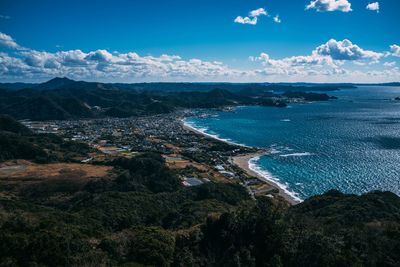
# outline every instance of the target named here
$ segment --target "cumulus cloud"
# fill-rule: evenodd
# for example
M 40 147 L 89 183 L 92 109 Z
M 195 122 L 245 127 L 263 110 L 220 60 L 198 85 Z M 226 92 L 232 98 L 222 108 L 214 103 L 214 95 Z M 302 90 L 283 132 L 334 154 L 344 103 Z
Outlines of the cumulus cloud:
M 310 55 L 306 55 L 287 57 L 280 59 L 273 59 L 266 53 L 262 53 L 257 57 L 251 57 L 251 61 L 259 61 L 265 66 L 272 67 L 275 71 L 284 73 L 290 71 L 300 73 L 311 70 L 315 73 L 330 73 L 337 74 L 341 72 L 341 67 L 345 61 L 351 61 L 360 66 L 378 62 L 379 58 L 383 57 L 385 54 L 367 50 L 365 50 L 354 44 L 350 41 L 346 39 L 342 41 L 337 41 L 333 39 L 319 46 L 312 51 Z M 331 72 L 327 72 L 329 68 Z
M 396 62 L 392 61 L 394 62 L 385 62 L 383 65 L 386 67 L 394 67 L 396 64 Z
M 279 15 L 276 15 L 276 17 L 275 15 L 273 19 L 275 23 L 281 23 L 281 20 Z
M 379 12 L 380 7 L 379 2 L 375 2 L 373 3 L 369 3 L 366 7 L 367 10 L 376 11 L 378 14 Z
M 191 59 L 185 60 L 180 57 L 175 55 L 143 56 L 133 52 L 126 53 L 110 52 L 106 50 L 100 50 L 85 52 L 78 50 L 59 51 L 54 53 L 42 51 L 30 50 L 17 50 L 11 55 L 4 53 L 0 53 L 0 76 L 4 79 L 13 79 L 17 78 L 32 79 L 42 79 L 51 78 L 55 76 L 66 76 L 77 79 L 105 79 L 103 80 L 113 79 L 118 81 L 173 80 L 212 80 L 216 79 L 227 80 L 249 75 L 250 72 L 242 71 L 231 68 L 218 61 L 204 61 L 200 59 Z
M 368 50 L 364 50 L 357 45 L 352 43 L 349 39 L 345 39 L 342 41 L 336 41 L 335 39 L 331 39 L 326 43 L 320 46 L 315 49 L 314 53 L 324 56 L 330 56 L 334 60 L 359 60 L 366 59 L 377 60 L 385 54 Z
M 390 46 L 390 49 L 392 50 L 390 50 L 393 56 L 400 57 L 400 46 L 398 45 L 393 44 L 393 45 Z
M 271 75 L 275 75 L 294 76 L 298 77 L 323 76 L 338 75 L 345 72 L 345 70 L 341 69 L 339 65 L 336 65 L 330 57 L 322 56 L 315 54 L 304 56 L 296 56 L 288 57 L 280 59 L 273 59 L 266 53 L 262 53 L 257 57 L 249 58 L 253 61 L 260 61 L 265 68 L 257 71 L 258 74 Z
M 258 9 L 250 11 L 247 17 L 237 16 L 234 21 L 236 23 L 243 24 L 256 25 L 258 21 L 258 17 L 263 15 L 266 16 L 268 15 L 266 10 L 263 8 L 258 8 Z
M 379 64 L 379 59 L 386 54 L 363 49 L 348 40 L 338 41 L 332 39 L 327 42 L 317 47 L 308 55 L 293 56 L 276 59 L 271 58 L 267 53 L 262 53 L 258 56 L 248 58 L 254 62 L 260 62 L 264 68 L 260 70 L 256 70 L 256 74 L 273 75 L 283 75 L 289 77 L 321 77 L 344 77 L 351 77 L 362 76 L 366 81 L 370 77 L 380 77 L 392 75 L 399 77 L 400 73 L 395 69 L 382 71 L 383 67 L 392 67 L 396 64 L 394 62 Z M 346 69 L 347 64 L 352 69 L 356 66 L 360 69 L 364 67 L 366 71 L 357 71 Z M 373 64 L 377 70 L 372 72 L 369 70 Z M 345 62 L 350 62 L 354 63 L 353 67 Z
M 111 62 L 113 59 L 113 55 L 106 50 L 97 50 L 92 52 L 91 52 L 84 58 L 87 60 L 102 62 Z
M 265 53 L 250 58 L 256 66 L 248 69 L 242 70 L 230 67 L 218 61 L 207 61 L 196 58 L 185 59 L 175 55 L 144 56 L 134 52 L 120 53 L 101 49 L 92 51 L 72 50 L 51 52 L 28 49 L 9 49 L 4 52 L 0 52 L 0 76 L 2 81 L 41 81 L 58 76 L 67 76 L 74 79 L 83 80 L 122 82 L 157 81 L 263 81 L 267 80 L 272 81 L 347 81 L 361 77 L 359 81 L 383 81 L 389 77 L 393 79 L 400 79 L 399 69 L 391 62 L 381 64 L 369 65 L 383 55 L 377 52 L 362 49 L 348 40 L 336 41 L 332 39 L 326 43 L 312 50 L 310 54 L 286 57 L 276 59 Z M 365 68 L 365 72 L 346 69 L 346 61 L 357 62 L 351 67 Z M 391 53 L 398 53 L 400 49 L 398 45 L 391 45 Z M 11 36 L 6 40 L 12 40 Z
M 258 21 L 257 17 L 251 18 L 247 17 L 243 17 L 239 16 L 237 17 L 236 17 L 234 21 L 235 23 L 244 24 L 256 25 Z
M 261 15 L 267 15 L 267 13 L 264 8 L 258 8 L 258 9 L 250 11 L 249 14 L 250 17 L 257 17 Z
M 51 69 L 60 67 L 61 65 L 58 61 L 55 55 L 51 53 L 38 51 L 25 51 L 21 53 L 23 62 L 28 66 L 31 67 L 42 68 L 46 68 Z
M 277 59 L 271 59 L 269 55 L 265 53 L 261 53 L 259 57 L 254 57 L 250 60 L 257 61 L 261 61 L 263 65 L 277 67 L 282 68 L 286 68 L 302 66 L 322 66 L 326 65 L 336 67 L 333 61 L 330 57 L 326 57 L 314 54 L 307 56 L 294 56 L 276 60 Z
M 22 49 L 22 47 L 18 45 L 12 37 L 8 35 L 1 32 L 0 33 L 0 45 L 3 46 L 14 49 Z
M 222 79 L 227 79 L 230 77 L 238 77 L 249 74 L 248 72 L 232 69 L 217 61 L 205 61 L 198 59 L 191 59 L 185 60 L 176 55 L 142 56 L 134 52 L 122 53 L 116 52 L 112 52 L 102 49 L 86 52 L 79 50 L 74 50 L 51 52 L 41 51 L 25 48 L 16 43 L 12 37 L 0 32 L 0 45 L 13 49 L 8 53 L 0 52 L 0 76 L 4 79 L 13 79 L 18 78 L 31 79 L 50 78 L 56 76 L 67 76 L 78 79 L 105 79 L 128 80 L 141 79 L 139 80 L 153 79 L 157 80 L 170 79 L 177 80 L 181 79 L 194 80 L 199 78 L 212 80 L 217 78 Z M 258 14 L 263 13 L 259 9 Z
M 348 12 L 352 11 L 351 7 L 351 3 L 347 0 L 313 0 L 315 1 L 311 1 L 306 7 L 306 10 L 310 9 L 314 9 L 318 11 L 319 12 L 328 12 L 335 11 Z

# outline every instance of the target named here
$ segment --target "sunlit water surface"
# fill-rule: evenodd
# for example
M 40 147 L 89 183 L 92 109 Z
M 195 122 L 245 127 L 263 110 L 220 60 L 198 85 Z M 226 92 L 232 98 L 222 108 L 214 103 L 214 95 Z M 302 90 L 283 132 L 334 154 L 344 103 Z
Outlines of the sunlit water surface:
M 400 96 L 400 87 L 360 87 L 356 89 L 349 89 L 328 93 L 338 97 L 338 100 L 305 104 L 294 104 L 286 108 L 254 107 L 239 107 L 233 112 L 210 112 L 211 116 L 204 118 L 186 118 L 187 123 L 205 132 L 233 142 L 255 147 L 272 148 L 272 154 L 252 160 L 252 168 L 266 176 L 270 176 L 284 186 L 295 195 L 303 199 L 313 195 L 322 193 L 330 189 L 338 189 L 343 192 L 360 194 L 372 190 L 388 190 L 400 195 L 400 102 L 393 99 Z

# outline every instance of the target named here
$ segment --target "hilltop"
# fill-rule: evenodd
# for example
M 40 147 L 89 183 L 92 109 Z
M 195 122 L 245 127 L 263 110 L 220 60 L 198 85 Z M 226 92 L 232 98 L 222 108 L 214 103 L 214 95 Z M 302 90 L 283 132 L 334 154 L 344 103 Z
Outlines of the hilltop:
M 184 83 L 170 84 L 166 83 L 142 84 L 113 84 L 77 81 L 66 78 L 55 78 L 49 81 L 22 89 L 19 83 L 18 90 L 0 89 L 0 113 L 7 114 L 19 119 L 42 120 L 59 120 L 89 118 L 116 117 L 126 117 L 167 113 L 182 108 L 219 108 L 227 106 L 246 105 L 259 105 L 281 107 L 285 107 L 287 101 L 293 98 L 298 98 L 306 100 L 330 100 L 326 94 L 306 93 L 310 90 L 330 91 L 339 89 L 338 87 L 328 86 L 316 86 L 312 87 L 304 86 L 273 85 L 257 84 L 192 84 Z
M 138 83 L 105 83 L 91 82 L 77 81 L 64 77 L 56 77 L 48 81 L 41 83 L 23 83 L 19 82 L 15 83 L 0 83 L 0 89 L 18 90 L 23 89 L 52 89 L 59 88 L 64 85 L 75 83 L 94 84 L 99 84 L 116 88 L 132 90 L 138 92 L 187 92 L 191 92 L 195 91 L 200 92 L 209 91 L 216 88 L 227 90 L 234 92 L 248 89 L 286 91 L 295 89 L 297 91 L 309 91 L 310 89 L 313 91 L 332 91 L 342 89 L 348 89 L 353 88 L 359 84 L 343 83 L 240 83 L 218 82 L 160 82 Z M 389 86 L 397 83 L 388 83 Z M 378 84 L 382 86 L 387 84 Z

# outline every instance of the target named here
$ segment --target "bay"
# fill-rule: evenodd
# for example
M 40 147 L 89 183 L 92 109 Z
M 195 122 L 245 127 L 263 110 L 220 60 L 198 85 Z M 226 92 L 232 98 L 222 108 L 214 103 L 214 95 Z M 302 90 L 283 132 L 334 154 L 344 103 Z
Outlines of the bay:
M 245 107 L 238 107 L 232 112 L 210 111 L 210 116 L 186 118 L 186 123 L 206 133 L 225 140 L 249 146 L 267 148 L 271 149 L 272 154 L 251 160 L 252 168 L 266 176 L 270 176 L 298 197 L 303 199 L 335 188 L 343 192 L 359 194 L 374 190 L 388 190 L 400 195 L 400 102 L 393 99 L 400 96 L 400 87 L 365 86 L 354 89 L 348 89 L 328 93 L 338 97 L 338 100 L 299 104 L 292 104 L 287 108 L 276 108 L 255 106 Z

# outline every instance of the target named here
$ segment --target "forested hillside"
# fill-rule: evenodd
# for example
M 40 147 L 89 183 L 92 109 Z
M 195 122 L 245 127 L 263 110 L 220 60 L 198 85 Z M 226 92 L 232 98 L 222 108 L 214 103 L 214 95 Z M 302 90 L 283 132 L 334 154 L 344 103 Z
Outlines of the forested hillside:
M 27 128 L 7 115 L 0 115 L 0 162 L 13 159 L 20 159 L 31 160 L 40 163 L 45 163 L 61 161 L 74 161 L 74 157 L 84 157 L 91 150 L 88 145 L 83 143 L 67 141 L 53 134 L 34 134 Z
M 0 114 L 7 114 L 18 119 L 43 120 L 60 120 L 86 118 L 113 117 L 125 117 L 168 113 L 174 110 L 182 108 L 218 108 L 227 106 L 248 105 L 260 105 L 278 107 L 285 107 L 288 98 L 300 98 L 309 101 L 325 101 L 330 99 L 326 94 L 306 93 L 307 90 L 319 90 L 324 91 L 337 90 L 339 87 L 327 86 L 316 86 L 312 87 L 302 86 L 276 85 L 248 84 L 192 84 L 188 83 L 168 84 L 159 83 L 149 84 L 113 84 L 75 81 L 65 78 L 55 78 L 50 81 L 27 88 L 21 89 L 19 84 L 16 89 L 12 89 L 7 85 L 5 89 L 0 89 Z

